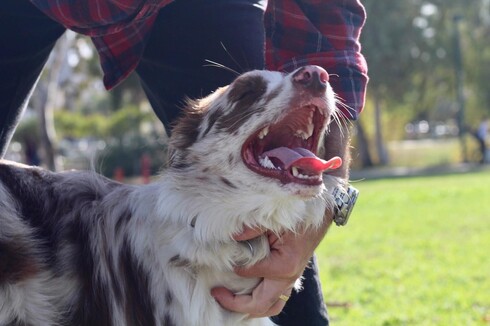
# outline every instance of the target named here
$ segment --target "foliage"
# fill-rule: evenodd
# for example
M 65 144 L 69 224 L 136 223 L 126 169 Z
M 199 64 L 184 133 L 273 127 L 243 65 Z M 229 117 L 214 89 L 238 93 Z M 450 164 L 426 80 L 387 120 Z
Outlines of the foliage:
M 153 121 L 155 117 L 149 112 L 144 112 L 135 106 L 127 106 L 111 114 L 107 115 L 98 113 L 84 114 L 80 112 L 57 111 L 55 115 L 55 123 L 59 137 L 77 139 L 81 138 L 98 139 L 103 139 L 108 145 L 104 151 L 99 155 L 97 165 L 101 173 L 107 176 L 112 177 L 116 168 L 123 168 L 125 177 L 140 174 L 141 157 L 146 154 L 150 156 L 151 166 L 152 173 L 156 173 L 164 164 L 166 151 L 165 147 L 159 140 L 157 136 L 151 135 L 143 136 L 140 131 L 141 123 Z
M 126 106 L 111 115 L 111 119 L 107 129 L 108 134 L 112 137 L 120 138 L 127 134 L 135 133 L 139 133 L 139 129 L 141 124 L 145 121 L 150 121 L 154 119 L 154 115 L 149 112 L 145 112 L 141 111 L 138 107 L 132 106 Z
M 454 44 L 455 16 L 461 16 L 461 36 L 463 67 L 466 72 L 465 84 L 468 101 L 468 120 L 472 123 L 490 109 L 487 104 L 490 100 L 490 85 L 487 81 L 490 75 L 490 21 L 488 17 L 488 1 L 482 0 L 469 1 L 461 0 L 439 0 L 425 1 L 419 0 L 403 1 L 381 0 L 363 0 L 368 16 L 362 37 L 363 52 L 367 59 L 370 73 L 369 96 L 382 98 L 385 103 L 384 109 L 386 114 L 409 110 L 411 120 L 455 117 L 457 108 L 451 103 L 455 101 L 455 48 Z M 487 18 L 481 13 L 487 11 Z M 371 105 L 368 101 L 368 110 Z
M 87 115 L 80 112 L 62 111 L 55 111 L 55 124 L 57 133 L 63 137 L 72 138 L 94 137 L 101 138 L 107 136 L 108 118 L 101 114 L 91 114 Z
M 20 143 L 33 142 L 38 142 L 40 134 L 37 118 L 29 118 L 21 122 L 15 132 L 13 136 L 13 141 L 16 141 Z
M 150 169 L 151 175 L 160 171 L 166 162 L 166 145 L 161 142 L 157 139 L 150 138 L 137 135 L 126 136 L 121 140 L 114 139 L 104 151 L 100 153 L 97 159 L 97 163 L 98 171 L 108 177 L 114 177 L 116 169 L 122 169 L 124 177 L 129 177 L 137 175 L 141 175 L 142 165 L 142 159 L 144 155 L 148 156 L 151 164 Z
M 114 137 L 119 138 L 128 133 L 138 133 L 141 123 L 145 121 L 151 121 L 154 117 L 149 113 L 142 112 L 137 106 L 127 106 L 114 113 L 109 115 L 105 115 L 98 113 L 86 114 L 76 111 L 57 111 L 55 114 L 55 124 L 58 133 L 64 137 L 82 138 L 86 137 L 105 138 Z
M 333 325 L 487 325 L 490 321 L 490 281 L 488 274 L 490 263 L 488 257 L 490 221 L 488 217 L 489 205 L 481 199 L 490 197 L 490 170 L 482 172 L 458 175 L 365 181 L 355 184 L 362 191 L 348 226 L 340 229 L 334 226 L 317 250 L 324 293 Z

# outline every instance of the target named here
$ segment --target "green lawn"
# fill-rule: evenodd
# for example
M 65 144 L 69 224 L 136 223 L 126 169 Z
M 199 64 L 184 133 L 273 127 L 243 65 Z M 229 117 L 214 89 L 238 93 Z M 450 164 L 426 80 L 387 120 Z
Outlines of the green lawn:
M 319 257 L 323 289 L 333 326 L 342 325 L 490 325 L 490 171 L 444 176 L 379 180 L 357 182 L 356 186 L 361 192 L 357 205 L 347 226 L 340 228 L 333 226 L 317 251 Z

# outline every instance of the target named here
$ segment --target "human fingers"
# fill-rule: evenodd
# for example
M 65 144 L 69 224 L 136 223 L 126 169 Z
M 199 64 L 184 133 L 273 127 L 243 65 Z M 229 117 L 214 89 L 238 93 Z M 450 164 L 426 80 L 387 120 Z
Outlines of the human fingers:
M 251 318 L 275 316 L 281 312 L 285 305 L 287 300 L 291 294 L 292 288 L 292 284 L 281 280 L 277 280 L 263 279 L 251 294 L 236 295 L 229 290 L 223 287 L 214 288 L 211 292 L 212 295 L 222 307 L 230 311 L 248 314 Z
M 251 266 L 245 267 L 236 267 L 234 272 L 243 277 L 259 277 L 275 279 L 286 279 L 290 281 L 296 280 L 302 273 L 312 255 L 315 248 L 319 241 L 319 236 L 318 231 L 311 229 L 302 234 L 298 234 L 290 232 L 286 232 L 279 238 L 273 234 L 268 234 L 270 247 L 270 252 L 268 256 L 262 260 Z
M 235 267 L 235 273 L 243 277 L 258 277 L 274 279 L 288 279 L 289 281 L 293 281 L 299 277 L 307 264 L 307 260 L 303 262 L 301 256 L 290 250 L 271 250 L 270 254 L 267 257 L 251 266 L 245 267 Z

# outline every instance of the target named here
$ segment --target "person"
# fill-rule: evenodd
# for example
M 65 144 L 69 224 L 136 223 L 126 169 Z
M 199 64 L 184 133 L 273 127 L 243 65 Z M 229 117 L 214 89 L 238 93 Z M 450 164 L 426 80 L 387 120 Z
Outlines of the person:
M 135 70 L 154 111 L 170 134 L 172 122 L 179 116 L 184 97 L 198 98 L 232 81 L 236 76 L 231 70 L 242 72 L 253 69 L 291 71 L 300 66 L 311 64 L 322 66 L 330 73 L 332 86 L 344 104 L 339 107 L 346 119 L 356 119 L 363 108 L 367 79 L 367 66 L 360 49 L 359 38 L 366 14 L 360 0 L 327 0 L 323 1 L 301 0 L 173 0 L 102 0 L 61 2 L 52 0 L 3 0 L 0 12 L 0 39 L 2 46 L 0 54 L 0 155 L 4 154 L 15 127 L 55 42 L 68 29 L 90 36 L 99 54 L 105 87 L 110 90 Z M 324 226 L 319 230 L 311 230 L 298 235 L 285 233 L 279 242 L 270 234 L 271 256 L 247 270 L 236 270 L 239 275 L 264 278 L 251 295 L 235 295 L 225 288 L 212 289 L 212 295 L 225 309 L 249 314 L 253 317 L 279 315 L 273 319 L 278 325 L 328 325 L 328 317 L 322 295 L 315 260 L 310 258 L 331 223 L 331 212 L 326 212 Z M 344 160 L 348 154 L 346 137 L 341 137 L 337 127 L 332 125 L 332 131 L 326 141 L 327 154 L 343 156 Z M 292 283 L 304 272 L 304 290 L 298 293 L 291 293 Z M 243 233 L 236 236 L 237 240 L 250 239 L 265 231 L 246 229 Z M 348 170 L 346 166 L 337 172 L 341 177 L 348 178 Z M 211 61 L 230 69 L 217 69 Z
M 488 163 L 487 144 L 486 145 L 488 131 L 490 126 L 489 125 L 489 119 L 486 117 L 484 117 L 478 127 L 475 133 L 475 135 L 479 145 L 479 149 L 481 154 L 480 164 Z

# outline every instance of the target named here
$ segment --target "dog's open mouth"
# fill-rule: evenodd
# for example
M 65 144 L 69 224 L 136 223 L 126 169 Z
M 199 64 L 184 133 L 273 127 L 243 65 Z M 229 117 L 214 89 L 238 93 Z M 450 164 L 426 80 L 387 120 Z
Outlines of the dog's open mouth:
M 323 131 L 326 118 L 321 109 L 314 105 L 307 105 L 293 111 L 277 123 L 265 126 L 251 136 L 244 144 L 242 148 L 242 157 L 245 165 L 253 171 L 264 176 L 277 179 L 284 183 L 297 183 L 309 185 L 318 185 L 322 183 L 322 172 L 340 167 L 342 163 L 341 157 L 334 157 L 326 161 L 316 156 L 320 137 Z

